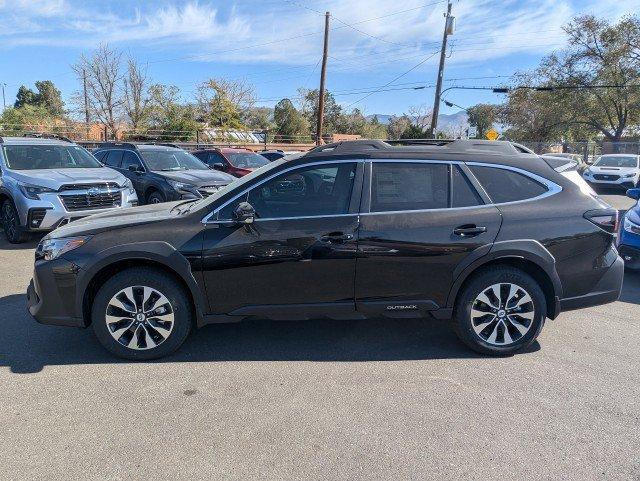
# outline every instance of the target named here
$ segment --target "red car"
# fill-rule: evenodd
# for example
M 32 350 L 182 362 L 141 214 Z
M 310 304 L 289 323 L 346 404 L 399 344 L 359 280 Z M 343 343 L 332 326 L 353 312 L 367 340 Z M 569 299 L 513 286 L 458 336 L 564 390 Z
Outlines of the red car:
M 218 148 L 214 149 L 206 149 L 194 152 L 192 154 L 214 169 L 226 172 L 237 177 L 241 177 L 264 165 L 269 163 L 268 159 L 247 149 L 233 148 Z

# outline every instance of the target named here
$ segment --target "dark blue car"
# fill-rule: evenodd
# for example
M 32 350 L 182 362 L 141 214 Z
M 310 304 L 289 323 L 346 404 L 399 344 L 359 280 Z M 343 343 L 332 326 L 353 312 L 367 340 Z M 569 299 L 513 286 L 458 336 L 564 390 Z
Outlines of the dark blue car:
M 633 207 L 628 210 L 624 216 L 621 225 L 619 240 L 619 253 L 624 260 L 626 269 L 640 270 L 640 203 L 636 203 Z M 636 200 L 640 199 L 640 188 L 635 188 L 627 190 L 627 196 Z

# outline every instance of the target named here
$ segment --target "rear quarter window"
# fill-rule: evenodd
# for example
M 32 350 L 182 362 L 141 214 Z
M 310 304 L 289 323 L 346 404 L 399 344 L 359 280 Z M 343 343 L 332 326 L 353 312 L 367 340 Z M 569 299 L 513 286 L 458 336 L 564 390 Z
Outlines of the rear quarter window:
M 469 168 L 478 180 L 494 203 L 503 203 L 524 200 L 534 198 L 546 193 L 548 189 L 541 183 L 523 174 L 514 171 L 496 167 L 476 166 L 470 165 Z

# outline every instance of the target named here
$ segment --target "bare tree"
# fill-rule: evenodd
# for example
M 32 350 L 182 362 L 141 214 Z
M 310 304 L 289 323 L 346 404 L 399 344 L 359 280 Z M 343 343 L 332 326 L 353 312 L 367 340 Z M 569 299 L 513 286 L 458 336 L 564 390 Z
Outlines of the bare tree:
M 121 53 L 112 49 L 106 44 L 101 44 L 88 58 L 83 54 L 73 68 L 81 82 L 85 76 L 89 107 L 91 114 L 106 126 L 111 136 L 116 136 L 121 112 L 122 102 L 118 89 L 118 85 L 122 79 L 121 74 Z
M 126 75 L 123 81 L 123 109 L 133 131 L 136 131 L 143 127 L 149 116 L 149 105 L 150 99 L 147 90 L 147 75 L 146 68 L 141 67 L 131 56 L 127 60 L 127 66 Z
M 407 116 L 410 118 L 411 124 L 419 128 L 420 130 L 425 131 L 431 126 L 432 109 L 426 104 L 422 104 L 415 106 L 409 107 Z

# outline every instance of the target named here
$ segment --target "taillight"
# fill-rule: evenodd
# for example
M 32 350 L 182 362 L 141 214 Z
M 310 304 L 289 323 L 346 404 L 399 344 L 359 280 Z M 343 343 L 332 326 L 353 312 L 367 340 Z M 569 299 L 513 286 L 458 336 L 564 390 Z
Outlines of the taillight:
M 597 209 L 585 212 L 584 217 L 591 222 L 606 231 L 612 234 L 617 233 L 618 227 L 618 211 L 614 209 Z

